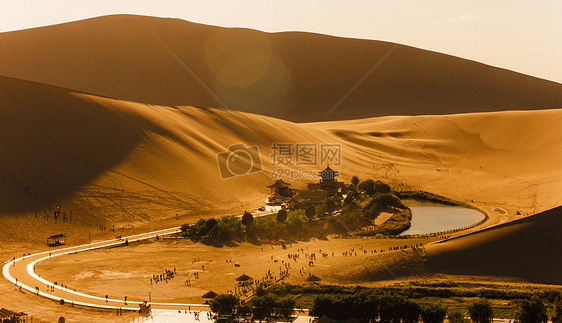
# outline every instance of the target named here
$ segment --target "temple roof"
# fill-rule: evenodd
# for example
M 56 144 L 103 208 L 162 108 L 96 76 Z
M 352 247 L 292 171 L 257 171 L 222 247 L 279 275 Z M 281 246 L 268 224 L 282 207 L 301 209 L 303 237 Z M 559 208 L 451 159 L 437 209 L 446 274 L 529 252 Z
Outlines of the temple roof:
M 319 175 L 322 179 L 323 180 L 335 180 L 335 178 L 339 176 L 339 172 L 334 170 L 329 167 L 329 163 L 326 168 L 319 173 Z
M 274 183 L 266 187 L 269 187 L 267 188 L 287 187 L 292 184 L 288 183 L 287 183 L 280 179 Z

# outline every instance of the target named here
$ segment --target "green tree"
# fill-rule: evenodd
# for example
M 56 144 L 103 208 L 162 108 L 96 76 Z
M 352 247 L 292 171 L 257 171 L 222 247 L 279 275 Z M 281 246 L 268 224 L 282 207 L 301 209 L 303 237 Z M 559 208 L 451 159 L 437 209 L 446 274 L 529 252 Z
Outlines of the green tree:
M 394 295 L 383 294 L 379 299 L 379 310 L 380 322 L 385 323 L 400 323 L 402 318 L 402 310 L 404 302 L 404 298 Z
M 211 310 L 216 313 L 220 315 L 225 314 L 232 314 L 239 303 L 239 301 L 237 297 L 231 294 L 221 294 L 216 296 L 211 300 L 210 305 Z
M 333 308 L 333 300 L 334 296 L 330 295 L 321 295 L 314 298 L 311 311 L 311 315 L 318 317 L 327 316 L 331 314 L 332 313 L 330 313 Z
M 205 223 L 207 225 L 205 226 L 206 232 L 202 235 L 210 234 L 216 230 L 218 226 L 218 222 L 217 220 L 213 218 L 208 218 Z
M 253 223 L 253 215 L 249 212 L 245 211 L 242 217 L 242 224 L 245 226 L 251 226 Z
M 312 204 L 305 209 L 305 214 L 308 218 L 312 219 L 315 215 L 316 214 L 316 210 L 314 206 Z
M 206 235 L 208 231 L 207 226 L 207 221 L 204 219 L 200 219 L 194 224 L 187 227 L 187 236 L 191 237 L 196 236 L 202 236 Z
M 294 307 L 295 309 L 296 301 L 292 298 L 288 297 L 284 297 L 276 301 L 276 304 L 277 314 L 282 317 L 287 318 L 291 316 L 293 312 Z
M 377 204 L 373 204 L 370 204 L 365 207 L 362 212 L 363 216 L 367 219 L 375 219 L 379 215 L 381 211 L 381 207 Z
M 276 302 L 273 296 L 269 294 L 262 296 L 256 296 L 250 300 L 250 304 L 254 317 L 260 319 L 272 317 L 276 303 Z
M 218 227 L 216 231 L 217 236 L 221 239 L 227 241 L 238 239 L 240 237 L 243 230 L 241 221 L 237 217 L 233 216 L 226 216 L 220 219 L 222 220 L 218 223 Z
M 239 305 L 236 310 L 236 312 L 239 316 L 246 317 L 250 316 L 252 311 L 250 306 L 248 305 L 250 304 L 245 304 L 243 305 Z
M 378 193 L 384 193 L 382 194 L 389 193 L 391 189 L 390 186 L 378 180 L 375 182 L 374 183 L 374 191 Z
M 284 209 L 282 209 L 278 211 L 276 219 L 279 223 L 282 223 L 286 221 L 288 215 L 286 210 Z
M 547 323 L 548 319 L 546 308 L 542 301 L 538 297 L 534 297 L 530 300 L 525 299 L 519 300 L 515 316 L 516 319 L 522 323 Z
M 289 212 L 286 225 L 288 230 L 291 234 L 297 235 L 303 233 L 305 229 L 305 223 L 307 219 L 305 215 L 303 210 L 299 210 L 293 211 L 293 210 Z
M 356 186 L 360 183 L 360 181 L 357 175 L 354 175 L 351 179 L 351 183 Z
M 393 195 L 388 193 L 383 193 L 385 194 L 376 194 L 371 201 L 371 203 L 380 205 L 381 209 L 387 209 L 390 207 L 394 207 L 398 208 L 405 209 L 406 207 L 399 198 Z
M 186 236 L 188 235 L 188 231 L 190 227 L 190 225 L 188 224 L 182 224 L 180 228 L 182 236 Z
M 419 305 L 415 302 L 410 300 L 404 300 L 401 311 L 402 315 L 402 322 L 405 323 L 416 323 L 420 320 L 419 319 L 421 313 L 421 309 Z
M 469 315 L 472 321 L 476 323 L 491 323 L 493 316 L 493 310 L 490 303 L 487 299 L 480 299 L 473 302 L 468 306 Z
M 374 186 L 375 182 L 371 179 L 369 179 L 365 181 L 359 183 L 358 188 L 363 191 L 370 196 L 371 196 L 375 193 Z
M 442 323 L 447 315 L 447 309 L 444 307 L 437 304 L 431 304 L 427 305 L 424 305 L 421 309 L 421 318 L 424 323 Z
M 457 310 L 456 310 L 449 313 L 448 318 L 449 323 L 468 323 L 468 321 L 465 317 L 463 313 Z
M 559 303 L 555 305 L 554 309 L 554 313 L 551 319 L 552 322 L 555 323 L 562 323 L 562 305 Z

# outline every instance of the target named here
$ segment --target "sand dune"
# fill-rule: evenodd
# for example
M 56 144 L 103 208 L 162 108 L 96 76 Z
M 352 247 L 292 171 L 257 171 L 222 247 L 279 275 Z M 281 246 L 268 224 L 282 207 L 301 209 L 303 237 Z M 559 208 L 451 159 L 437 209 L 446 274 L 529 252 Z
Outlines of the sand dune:
M 271 147 L 273 142 L 298 143 L 336 143 L 342 145 L 342 164 L 336 167 L 347 182 L 355 173 L 362 178 L 377 178 L 389 183 L 395 188 L 422 189 L 465 201 L 472 201 L 494 215 L 494 207 L 503 207 L 509 214 L 497 216 L 499 222 L 517 218 L 516 212 L 532 214 L 558 206 L 562 200 L 562 174 L 558 166 L 562 153 L 558 138 L 562 137 L 562 110 L 517 111 L 440 116 L 386 117 L 347 121 L 299 124 L 254 114 L 210 108 L 157 106 L 96 96 L 62 88 L 0 76 L 0 146 L 1 162 L 0 211 L 6 220 L 8 215 L 31 216 L 37 210 L 52 210 L 59 205 L 88 219 L 83 225 L 124 223 L 134 225 L 171 218 L 177 214 L 195 217 L 206 214 L 236 213 L 259 206 L 270 192 L 265 186 L 272 182 Z M 224 180 L 219 176 L 216 155 L 236 143 L 258 146 L 264 171 Z M 292 187 L 302 187 L 313 179 L 297 179 Z M 298 166 L 305 170 L 317 170 L 322 166 Z M 38 222 L 35 229 L 41 230 L 42 224 Z
M 0 34 L 0 75 L 40 82 L 116 98 L 169 106 L 182 105 L 223 107 L 208 91 L 174 59 L 162 44 L 172 50 L 229 108 L 296 121 L 335 120 L 390 115 L 447 114 L 466 112 L 562 108 L 562 85 L 447 55 L 401 45 L 330 115 L 325 114 L 395 45 L 387 42 L 340 38 L 315 34 L 290 32 L 282 33 L 266 33 L 244 29 L 212 27 L 179 20 L 127 15 L 115 15 L 52 26 Z
M 515 221 L 498 227 L 430 246 L 428 250 L 428 261 L 426 265 L 430 271 L 453 275 L 470 275 L 508 278 L 518 281 L 552 284 L 562 284 L 562 278 L 560 274 L 562 270 L 562 252 L 560 248 L 562 238 L 558 232 L 562 219 L 562 208 L 558 207 L 531 217 Z

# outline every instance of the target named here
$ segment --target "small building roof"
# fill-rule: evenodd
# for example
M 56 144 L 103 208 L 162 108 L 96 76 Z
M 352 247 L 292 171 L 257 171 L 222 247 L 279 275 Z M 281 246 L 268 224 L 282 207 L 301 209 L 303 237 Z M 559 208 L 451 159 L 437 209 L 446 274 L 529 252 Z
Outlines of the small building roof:
M 288 183 L 287 183 L 280 179 L 279 178 L 276 182 L 266 187 L 271 188 L 280 188 L 287 187 L 292 184 Z
M 304 191 L 300 191 L 294 196 L 299 198 L 306 199 L 313 199 L 317 198 L 322 199 L 326 199 L 327 197 L 327 193 L 326 191 L 318 190 L 302 190 Z
M 19 317 L 22 316 L 27 316 L 27 314 L 22 312 L 18 313 L 4 308 L 1 308 L 0 311 L 0 318 L 9 318 L 13 316 Z
M 314 275 L 310 275 L 306 280 L 306 281 L 311 282 L 317 282 L 322 280 L 318 277 Z
M 237 278 L 236 277 L 236 281 L 245 281 L 253 279 L 249 276 L 244 274 L 242 275 Z
M 330 198 L 331 200 L 338 201 L 342 201 L 343 199 L 343 197 L 339 196 L 341 195 L 336 194 L 331 197 Z
M 47 238 L 48 239 L 52 239 L 63 238 L 66 236 L 63 234 L 56 234 L 58 235 L 53 235 Z
M 214 292 L 212 290 L 208 292 L 203 295 L 202 294 L 202 298 L 211 298 L 211 299 L 217 296 L 218 294 Z
M 300 191 L 294 196 L 288 200 L 289 203 L 293 202 L 298 203 L 307 202 L 305 203 L 319 204 L 325 202 L 327 199 L 327 192 L 325 191 L 307 190 L 302 190 L 304 191 Z

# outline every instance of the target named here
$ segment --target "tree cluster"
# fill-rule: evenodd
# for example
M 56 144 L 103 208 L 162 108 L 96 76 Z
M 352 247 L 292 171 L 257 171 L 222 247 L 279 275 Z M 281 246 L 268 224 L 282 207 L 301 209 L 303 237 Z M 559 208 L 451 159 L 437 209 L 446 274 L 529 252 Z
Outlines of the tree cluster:
M 360 318 L 366 320 L 387 323 L 395 322 L 414 323 L 421 320 L 425 323 L 440 323 L 444 321 L 447 313 L 447 309 L 437 304 L 421 305 L 415 302 L 396 295 L 386 294 L 379 295 L 366 292 L 359 292 L 354 294 L 342 295 L 323 295 L 317 296 L 314 300 L 311 314 L 318 317 L 325 316 L 338 320 L 343 320 L 353 318 Z
M 210 307 L 212 311 L 220 315 L 227 314 L 235 314 L 246 317 L 251 316 L 255 319 L 284 318 L 287 318 L 291 316 L 295 307 L 296 303 L 294 299 L 289 297 L 278 297 L 272 294 L 264 293 L 258 293 L 258 294 L 245 304 L 241 304 L 236 296 L 231 294 L 220 294 L 213 298 L 210 304 Z

